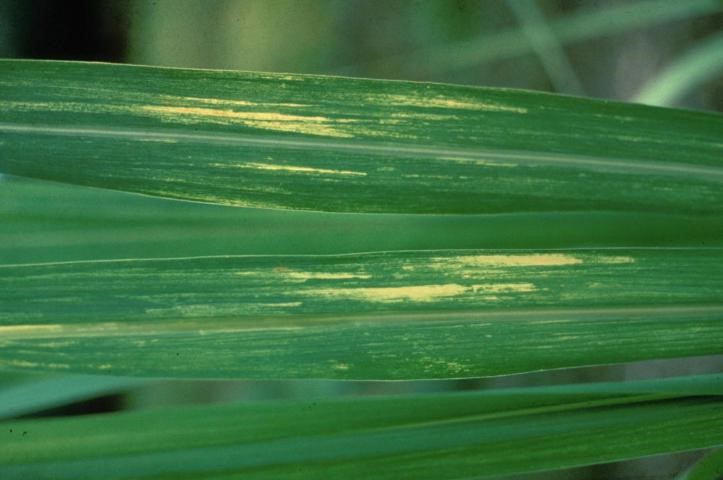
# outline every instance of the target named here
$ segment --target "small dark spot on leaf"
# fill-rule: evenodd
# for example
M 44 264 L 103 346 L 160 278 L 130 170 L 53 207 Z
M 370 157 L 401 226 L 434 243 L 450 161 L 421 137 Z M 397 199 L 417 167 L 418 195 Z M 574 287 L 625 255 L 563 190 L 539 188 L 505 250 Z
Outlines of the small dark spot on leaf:
M 9 429 L 9 432 L 12 433 L 13 433 L 13 429 Z
M 22 434 L 24 437 L 28 432 L 27 431 L 23 431 Z

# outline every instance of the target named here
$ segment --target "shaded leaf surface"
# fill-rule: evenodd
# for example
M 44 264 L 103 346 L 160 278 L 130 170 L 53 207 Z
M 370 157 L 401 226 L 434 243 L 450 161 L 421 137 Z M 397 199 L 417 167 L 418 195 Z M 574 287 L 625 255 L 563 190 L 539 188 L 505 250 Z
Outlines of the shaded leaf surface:
M 392 250 L 550 248 L 651 246 L 723 246 L 723 222 L 717 217 L 697 217 L 629 212 L 561 212 L 484 215 L 423 215 L 331 213 L 248 209 L 168 200 L 104 190 L 9 177 L 0 182 L 0 264 L 8 264 L 119 258 L 146 258 L 243 254 L 333 254 Z
M 723 416 L 720 375 L 630 383 L 516 389 L 440 395 L 266 403 L 216 407 L 201 407 L 94 416 L 83 418 L 3 422 L 0 472 L 6 479 L 51 476 L 58 479 L 125 478 L 280 478 L 368 478 L 372 473 L 375 478 L 463 478 L 569 467 L 713 446 L 723 443 Z
M 107 376 L 65 375 L 57 376 L 32 376 L 15 382 L 0 389 L 0 418 L 5 418 L 25 415 L 46 409 L 54 408 L 66 404 L 80 401 L 97 396 L 111 394 L 134 388 L 147 383 L 147 380 L 139 379 Z

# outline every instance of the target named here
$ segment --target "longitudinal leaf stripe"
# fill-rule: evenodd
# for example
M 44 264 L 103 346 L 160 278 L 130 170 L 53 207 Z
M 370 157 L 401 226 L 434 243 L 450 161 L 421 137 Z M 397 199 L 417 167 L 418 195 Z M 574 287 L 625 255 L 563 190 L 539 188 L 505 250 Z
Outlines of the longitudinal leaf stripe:
M 600 210 L 713 213 L 723 212 L 723 148 L 720 137 L 723 118 L 717 114 L 658 108 L 521 91 L 314 76 L 169 69 L 103 64 L 0 60 L 0 172 L 45 179 L 211 203 L 272 208 L 356 212 L 467 213 Z

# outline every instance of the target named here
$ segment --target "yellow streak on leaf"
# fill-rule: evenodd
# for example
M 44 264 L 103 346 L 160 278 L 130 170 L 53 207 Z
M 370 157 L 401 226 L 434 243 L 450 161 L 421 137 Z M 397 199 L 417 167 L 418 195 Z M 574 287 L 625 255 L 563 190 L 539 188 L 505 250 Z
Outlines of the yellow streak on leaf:
M 481 266 L 498 266 L 502 267 L 509 266 L 513 267 L 520 266 L 559 266 L 579 264 L 584 263 L 581 259 L 574 256 L 563 254 L 521 254 L 519 255 L 488 255 L 460 256 L 448 258 L 437 258 L 433 259 L 436 263 L 432 264 L 433 267 L 439 268 L 443 268 L 448 265 L 468 267 Z
M 348 138 L 354 136 L 350 133 L 334 127 L 333 123 L 349 123 L 349 120 L 333 120 L 329 118 L 320 116 L 307 116 L 284 114 L 273 112 L 242 112 L 229 109 L 152 105 L 143 105 L 136 108 L 139 114 L 150 114 L 162 120 L 186 123 L 199 123 L 208 122 L 224 124 L 238 124 L 254 128 L 321 136 L 340 137 Z
M 631 257 L 627 256 L 602 256 L 604 257 L 599 257 L 598 262 L 604 264 L 620 264 L 635 263 L 635 259 Z
M 219 105 L 228 106 L 255 106 L 258 104 L 254 102 L 240 100 L 220 99 L 216 98 L 194 97 L 174 97 L 180 100 L 202 103 L 203 104 Z
M 282 274 L 285 278 L 298 281 L 305 281 L 314 279 L 325 280 L 335 280 L 358 279 L 367 279 L 371 278 L 371 275 L 365 274 L 358 274 L 346 272 L 316 272 L 294 271 L 283 271 Z
M 40 366 L 40 364 L 35 362 L 31 362 L 23 360 L 10 360 L 7 364 L 17 367 L 28 368 L 32 368 Z
M 453 297 L 464 293 L 470 288 L 457 284 L 444 284 L 442 285 L 427 285 L 396 287 L 345 288 L 335 289 L 319 289 L 303 291 L 301 293 L 312 296 L 329 297 L 337 297 L 374 302 L 379 302 L 383 303 L 407 301 L 420 302 L 429 302 L 434 301 L 440 298 Z
M 252 168 L 261 170 L 276 171 L 285 171 L 295 173 L 326 175 L 340 175 L 363 176 L 367 176 L 366 172 L 362 172 L 346 170 L 340 170 L 317 168 L 302 166 L 283 165 L 262 163 L 250 162 L 249 163 L 237 165 L 236 166 L 240 168 Z
M 308 105 L 293 103 L 259 103 L 245 100 L 227 99 L 204 97 L 194 97 L 186 96 L 182 97 L 166 95 L 160 97 L 175 101 L 180 101 L 191 102 L 210 105 L 231 106 L 252 107 L 263 106 L 261 107 L 277 106 L 293 108 L 305 107 Z
M 253 276 L 262 275 L 263 273 L 259 271 L 239 271 L 234 273 L 237 275 L 242 276 Z
M 0 335 L 18 333 L 28 333 L 28 334 L 41 332 L 43 333 L 54 332 L 58 332 L 63 329 L 63 325 L 57 324 L 42 324 L 38 325 L 20 325 L 0 326 Z
M 489 112 L 503 112 L 525 114 L 529 111 L 527 108 L 502 104 L 493 102 L 471 101 L 461 101 L 440 96 L 434 97 L 427 97 L 418 93 L 417 95 L 378 95 L 368 96 L 368 100 L 374 103 L 380 103 L 388 105 L 408 106 L 426 108 L 439 108 L 469 110 Z

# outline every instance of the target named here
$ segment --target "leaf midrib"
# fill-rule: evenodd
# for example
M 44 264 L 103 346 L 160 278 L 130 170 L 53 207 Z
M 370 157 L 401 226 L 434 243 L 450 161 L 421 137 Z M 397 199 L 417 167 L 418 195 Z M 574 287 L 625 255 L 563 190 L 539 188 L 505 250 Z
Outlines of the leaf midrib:
M 488 150 L 476 148 L 442 148 L 432 145 L 343 142 L 327 139 L 276 137 L 269 135 L 229 134 L 216 134 L 211 132 L 197 133 L 157 128 L 152 131 L 128 128 L 95 128 L 87 126 L 59 127 L 49 125 L 0 123 L 0 132 L 26 133 L 53 136 L 76 136 L 96 138 L 146 139 L 171 140 L 181 142 L 222 145 L 255 146 L 296 150 L 320 150 L 362 153 L 443 160 L 447 157 L 463 158 L 470 161 L 483 160 L 510 160 L 532 166 L 539 165 L 570 166 L 616 173 L 647 173 L 674 176 L 685 175 L 694 179 L 723 184 L 723 167 L 694 164 L 678 164 L 653 160 L 641 161 L 623 158 L 597 158 L 558 153 L 554 154 L 535 152 Z

